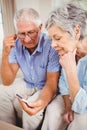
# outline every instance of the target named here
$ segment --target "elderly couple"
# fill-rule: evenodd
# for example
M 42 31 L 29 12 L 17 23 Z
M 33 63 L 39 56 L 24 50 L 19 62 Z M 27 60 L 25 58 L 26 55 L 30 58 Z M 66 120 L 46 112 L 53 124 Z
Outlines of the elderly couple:
M 17 12 L 14 17 L 14 23 L 16 31 L 16 35 L 10 35 L 6 37 L 3 41 L 3 49 L 2 56 L 1 73 L 2 81 L 4 85 L 0 85 L 0 120 L 8 122 L 15 125 L 16 123 L 16 115 L 22 120 L 23 128 L 26 130 L 37 130 L 42 121 L 43 121 L 42 125 L 41 130 L 87 130 L 87 78 L 87 45 L 86 28 L 87 12 L 84 10 L 78 7 L 73 4 L 68 4 L 64 6 L 56 9 L 52 11 L 49 15 L 45 26 L 49 35 L 49 36 L 45 33 L 42 32 L 42 23 L 40 18 L 38 12 L 31 8 L 27 9 L 22 9 Z M 16 75 L 20 67 L 22 71 L 25 78 L 21 79 L 15 80 Z M 28 101 L 28 105 L 22 100 L 15 95 L 18 94 Z

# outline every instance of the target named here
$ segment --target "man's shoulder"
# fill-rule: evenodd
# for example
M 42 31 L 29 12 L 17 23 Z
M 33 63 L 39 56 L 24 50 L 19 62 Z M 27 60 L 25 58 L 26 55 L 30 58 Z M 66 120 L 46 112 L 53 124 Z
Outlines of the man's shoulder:
M 47 33 L 42 33 L 42 40 L 40 42 L 42 43 L 40 43 L 42 47 L 43 45 L 43 48 L 45 51 L 50 50 L 48 51 L 53 52 L 57 53 L 57 52 L 53 47 L 52 49 L 51 43 L 52 45 L 52 41 Z

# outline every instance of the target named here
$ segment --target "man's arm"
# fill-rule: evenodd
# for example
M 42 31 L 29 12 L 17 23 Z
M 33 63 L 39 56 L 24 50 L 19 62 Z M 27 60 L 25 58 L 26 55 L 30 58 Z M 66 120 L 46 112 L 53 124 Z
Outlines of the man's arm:
M 47 81 L 44 87 L 43 88 L 42 92 L 40 96 L 40 99 L 44 101 L 45 104 L 43 105 L 47 106 L 48 104 L 52 99 L 55 95 L 57 91 L 58 81 L 60 73 L 58 72 L 48 72 L 47 75 Z
M 1 75 L 2 81 L 4 85 L 10 85 L 14 80 L 17 72 L 19 68 L 18 64 L 10 64 L 8 61 L 9 54 L 11 50 L 11 49 L 14 45 L 15 39 L 14 40 L 14 35 L 11 35 L 7 36 L 4 40 L 3 49 L 2 56 L 1 71 Z

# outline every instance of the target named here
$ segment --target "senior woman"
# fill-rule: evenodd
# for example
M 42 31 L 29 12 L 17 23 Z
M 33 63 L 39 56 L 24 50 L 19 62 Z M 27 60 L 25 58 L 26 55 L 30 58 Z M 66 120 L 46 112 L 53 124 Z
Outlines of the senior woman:
M 85 37 L 86 33 L 86 28 L 87 12 L 84 10 L 78 7 L 73 4 L 67 4 L 66 6 L 56 9 L 50 13 L 48 19 L 46 23 L 46 28 L 50 37 L 52 40 L 52 47 L 56 49 L 58 52 L 60 56 L 60 63 L 62 67 L 62 70 L 58 86 L 59 86 L 59 89 L 60 95 L 57 96 L 52 103 L 50 107 L 50 104 L 46 111 L 47 115 L 45 116 L 42 128 L 42 130 L 87 130 L 87 54 L 87 37 Z M 66 123 L 64 121 L 65 119 Z

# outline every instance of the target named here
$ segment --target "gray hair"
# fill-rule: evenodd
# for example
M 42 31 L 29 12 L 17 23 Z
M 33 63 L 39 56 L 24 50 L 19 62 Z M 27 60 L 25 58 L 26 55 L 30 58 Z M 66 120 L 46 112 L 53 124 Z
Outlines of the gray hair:
M 62 29 L 67 31 L 72 35 L 74 31 L 74 27 L 77 25 L 79 25 L 81 28 L 81 34 L 80 38 L 83 38 L 86 34 L 86 29 L 87 15 L 87 11 L 82 9 L 81 8 L 76 6 L 73 4 L 70 3 L 62 7 L 58 8 L 57 8 L 50 13 L 47 20 L 45 25 L 46 29 L 50 28 L 50 27 L 53 23 L 57 25 L 62 28 Z
M 40 24 L 42 24 L 39 14 L 37 11 L 31 8 L 25 8 L 23 9 L 19 9 L 21 10 L 17 11 L 14 17 L 14 24 L 16 31 L 17 29 L 17 22 L 22 21 L 26 22 L 30 22 L 30 21 L 35 23 L 35 24 L 38 28 Z

